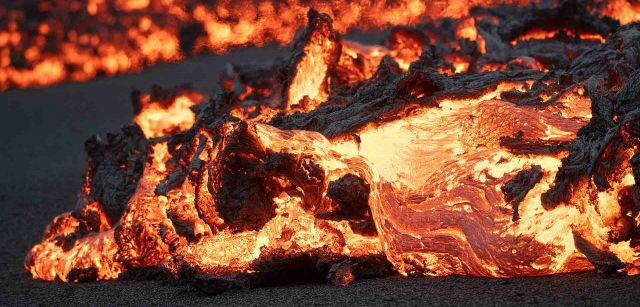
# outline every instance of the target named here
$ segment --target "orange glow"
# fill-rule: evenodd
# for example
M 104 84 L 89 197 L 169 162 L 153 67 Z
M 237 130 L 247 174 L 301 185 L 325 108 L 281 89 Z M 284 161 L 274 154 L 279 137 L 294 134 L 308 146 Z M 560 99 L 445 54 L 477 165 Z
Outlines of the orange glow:
M 145 135 L 149 138 L 157 137 L 189 129 L 193 124 L 195 120 L 195 114 L 189 109 L 203 100 L 203 95 L 196 92 L 189 92 L 173 98 L 168 106 L 162 104 L 156 101 L 152 101 L 150 93 L 144 93 L 140 99 L 141 111 L 132 120 L 139 125 Z
M 640 275 L 639 213 L 636 196 L 635 155 L 640 139 L 637 123 L 624 109 L 638 80 L 633 61 L 618 56 L 637 46 L 622 41 L 620 32 L 610 32 L 609 38 L 575 29 L 529 29 L 516 38 L 505 38 L 480 27 L 486 20 L 468 16 L 469 4 L 489 4 L 484 1 L 463 1 L 427 6 L 421 1 L 404 1 L 390 7 L 374 2 L 310 2 L 326 15 L 293 1 L 280 4 L 222 1 L 216 6 L 194 5 L 193 18 L 203 24 L 203 34 L 193 46 L 223 52 L 234 46 L 290 41 L 301 23 L 308 22 L 289 46 L 289 53 L 269 67 L 227 66 L 220 80 L 222 90 L 205 104 L 206 96 L 185 86 L 166 90 L 156 86 L 148 92 L 133 91 L 134 123 L 103 139 L 95 137 L 86 141 L 87 163 L 85 182 L 74 210 L 55 217 L 25 259 L 25 267 L 35 279 L 71 281 L 117 279 L 129 271 L 153 268 L 175 278 L 200 276 L 244 281 L 267 271 L 270 265 L 302 256 L 312 258 L 317 270 L 327 261 L 334 284 L 347 285 L 359 276 L 349 262 L 354 259 L 380 257 L 391 270 L 405 276 L 465 275 L 504 278 L 606 269 Z M 135 46 L 133 54 L 99 34 L 74 33 L 74 43 L 64 44 L 66 58 L 46 57 L 37 76 L 27 73 L 10 82 L 26 86 L 68 78 L 87 79 L 99 72 L 115 73 L 183 55 L 179 34 L 156 19 L 147 16 L 132 21 L 126 35 Z M 418 27 L 394 27 L 381 45 L 366 45 L 341 39 L 340 33 L 354 27 L 368 28 L 400 23 L 415 24 L 428 16 L 457 18 Z M 190 16 L 176 1 L 150 1 L 115 2 L 129 13 L 171 7 L 181 20 Z M 25 57 L 38 62 L 45 50 L 37 47 L 25 50 Z M 554 48 L 553 57 L 527 49 L 528 44 Z M 106 2 L 94 0 L 96 16 L 101 16 Z M 95 57 L 80 45 L 94 45 L 101 56 Z M 597 66 L 609 62 L 622 68 L 615 72 Z M 548 201 L 557 187 L 566 199 Z M 10 33 L 0 37 L 1 41 L 11 45 Z M 65 70 L 70 65 L 82 65 L 81 71 Z M 4 81 L 20 74 L 0 74 Z
M 458 37 L 465 38 L 471 41 L 476 41 L 478 37 L 477 28 L 476 30 L 475 20 L 472 18 L 466 18 L 461 21 L 461 22 L 456 29 L 456 36 Z
M 514 46 L 521 41 L 550 39 L 555 37 L 561 32 L 558 30 L 548 30 L 540 29 L 536 28 L 531 30 L 526 33 L 519 36 L 511 41 L 510 44 Z M 578 38 L 582 40 L 591 40 L 596 41 L 601 43 L 605 42 L 605 38 L 600 35 L 596 33 L 578 33 Z M 569 36 L 576 37 L 575 33 L 569 30 L 563 31 Z
M 116 0 L 117 6 L 123 10 L 124 11 L 131 11 L 144 9 L 149 6 L 151 0 Z
M 219 1 L 216 6 L 201 4 L 196 0 L 87 0 L 55 1 L 49 6 L 44 6 L 52 15 L 39 25 L 39 32 L 31 37 L 27 32 L 27 21 L 23 11 L 7 11 L 8 21 L 5 28 L 0 28 L 0 54 L 16 53 L 24 55 L 29 48 L 37 47 L 37 56 L 28 59 L 26 67 L 11 62 L 0 69 L 0 91 L 13 87 L 43 86 L 64 81 L 83 81 L 93 78 L 100 73 L 108 75 L 140 70 L 159 61 L 177 61 L 187 56 L 180 48 L 180 29 L 192 21 L 201 25 L 207 35 L 197 38 L 190 51 L 225 52 L 234 47 L 251 45 L 262 46 L 271 42 L 286 44 L 292 40 L 297 30 L 305 24 L 305 15 L 310 7 L 330 15 L 334 20 L 334 28 L 342 34 L 351 29 L 379 29 L 393 25 L 414 25 L 432 18 L 448 17 L 457 18 L 468 16 L 470 8 L 479 5 L 503 3 L 522 4 L 531 2 L 527 0 L 465 0 L 453 2 L 440 2 L 427 5 L 422 1 L 406 0 L 390 3 L 365 0 L 350 2 L 300 1 L 295 0 L 277 4 L 262 1 L 254 2 L 231 0 Z M 52 58 L 61 63 L 41 78 L 42 65 L 50 65 L 48 58 Z M 59 50 L 45 50 L 45 42 L 53 41 L 60 44 Z M 66 12 L 79 11 L 79 16 L 70 21 Z M 466 26 L 463 35 L 470 35 L 473 30 Z M 81 26 L 88 23 L 93 24 L 92 29 Z M 401 67 L 408 67 L 407 58 Z
M 610 17 L 617 20 L 624 25 L 634 22 L 640 21 L 640 7 L 637 3 L 633 5 L 633 1 L 621 0 L 609 0 L 602 11 L 602 15 Z
M 510 42 L 511 45 L 516 45 L 518 41 L 537 40 L 549 39 L 552 38 L 558 34 L 560 32 L 557 30 L 553 30 L 549 31 L 541 29 L 534 29 L 534 30 L 528 32 L 528 33 L 524 34 Z
M 223 134 L 216 143 L 207 131 L 199 130 L 192 146 L 206 148 L 196 157 L 212 165 L 211 171 L 221 170 L 218 162 L 234 144 L 237 133 L 274 153 L 293 154 L 301 159 L 310 159 L 324 171 L 319 188 L 326 188 L 327 183 L 351 172 L 371 182 L 370 206 L 379 236 L 357 234 L 346 221 L 319 220 L 309 208 L 304 196 L 283 192 L 269 195 L 269 202 L 274 205 L 275 214 L 258 229 L 233 231 L 218 212 L 197 215 L 196 193 L 217 177 L 205 177 L 201 187 L 189 180 L 165 195 L 155 195 L 154 188 L 170 171 L 165 165 L 169 158 L 166 141 L 153 145 L 153 159 L 147 160 L 142 179 L 124 214 L 117 223 L 111 224 L 104 218 L 99 231 L 76 241 L 71 250 L 63 250 L 55 244 L 55 237 L 77 232 L 79 221 L 67 213 L 57 217 L 47 231 L 44 241 L 33 248 L 26 261 L 27 268 L 36 279 L 73 281 L 78 268 L 97 267 L 96 279 L 115 279 L 125 270 L 122 261 L 131 267 L 165 266 L 169 269 L 181 263 L 215 276 L 250 270 L 252 263 L 269 255 L 269 251 L 281 248 L 291 252 L 312 252 L 319 249 L 338 255 L 358 256 L 385 253 L 398 272 L 405 275 L 445 275 L 456 274 L 499 277 L 548 274 L 589 270 L 594 268 L 575 247 L 574 235 L 577 230 L 590 241 L 606 247 L 609 234 L 621 213 L 617 200 L 619 191 L 634 184 L 630 174 L 610 191 L 598 194 L 599 211 L 591 207 L 589 198 L 575 197 L 573 206 L 562 206 L 546 211 L 541 204 L 540 195 L 550 187 L 566 153 L 517 155 L 502 148 L 499 143 L 502 136 L 520 133 L 530 138 L 552 141 L 571 141 L 589 116 L 589 104 L 580 85 L 566 90 L 556 103 L 572 108 L 573 114 L 559 112 L 554 108 L 544 109 L 524 108 L 499 100 L 503 93 L 514 90 L 528 91 L 533 81 L 499 83 L 495 88 L 465 99 L 442 98 L 438 100 L 439 108 L 426 108 L 389 123 L 358 128 L 359 140 L 328 139 L 316 132 L 279 130 L 267 124 L 249 123 L 245 131 L 239 123 L 227 123 L 218 130 Z M 510 212 L 500 209 L 507 206 L 499 188 L 517 173 L 538 164 L 545 174 L 520 205 L 520 220 L 512 221 Z M 172 108 L 184 109 L 185 96 L 179 96 L 168 110 L 157 113 L 155 108 L 146 109 L 149 115 L 136 117 L 136 121 L 144 127 L 143 117 L 167 120 L 177 117 Z M 187 220 L 198 240 L 186 242 L 177 231 L 168 212 Z M 637 261 L 637 254 L 627 241 L 607 246 L 627 264 Z M 338 284 L 345 284 L 354 278 L 348 269 L 340 274 Z M 84 207 L 102 214 L 98 202 Z M 162 237 L 152 229 L 165 228 Z M 142 237 L 130 237 L 140 232 Z
M 0 30 L 0 91 L 13 87 L 43 86 L 64 81 L 82 81 L 90 79 L 101 73 L 108 75 L 140 70 L 159 61 L 177 61 L 189 56 L 180 49 L 181 40 L 180 31 L 184 25 L 194 22 L 202 26 L 205 35 L 195 38 L 194 46 L 189 46 L 188 52 L 225 52 L 234 47 L 245 46 L 262 46 L 271 42 L 286 44 L 292 40 L 297 30 L 304 25 L 306 12 L 310 6 L 334 18 L 334 28 L 342 34 L 352 29 L 368 30 L 384 28 L 393 25 L 415 25 L 433 18 L 461 18 L 462 22 L 456 27 L 456 36 L 477 42 L 481 54 L 486 53 L 485 40 L 477 31 L 474 18 L 468 17 L 470 8 L 481 5 L 510 4 L 520 5 L 538 2 L 526 0 L 466 0 L 425 4 L 417 0 L 406 0 L 390 3 L 362 0 L 352 2 L 290 1 L 276 4 L 269 2 L 251 2 L 232 0 L 219 1 L 216 6 L 201 4 L 196 0 L 74 0 L 70 1 L 55 1 L 40 8 L 49 12 L 81 11 L 77 20 L 68 21 L 66 13 L 59 16 L 55 13 L 38 25 L 38 33 L 28 34 L 24 12 L 6 10 L 8 21 Z M 640 8 L 625 0 L 605 0 L 599 15 L 611 17 L 625 24 L 640 20 Z M 513 40 L 511 44 L 523 40 L 552 38 L 558 31 L 535 30 Z M 406 70 L 414 57 L 395 56 L 402 68 Z M 40 76 L 45 65 L 51 65 L 51 59 L 61 62 L 44 77 Z M 10 53 L 24 55 L 27 66 L 11 61 Z M 604 40 L 597 33 L 578 34 L 583 39 Z M 45 50 L 45 42 L 59 42 L 58 50 Z M 97 28 L 87 29 L 80 26 L 89 22 Z M 463 71 L 461 64 L 455 64 L 457 72 Z

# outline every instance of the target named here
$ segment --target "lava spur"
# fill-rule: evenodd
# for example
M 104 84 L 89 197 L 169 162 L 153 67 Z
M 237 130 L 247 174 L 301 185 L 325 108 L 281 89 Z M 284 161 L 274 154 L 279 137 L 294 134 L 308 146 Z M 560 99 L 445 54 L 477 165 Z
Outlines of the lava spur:
M 24 268 L 34 280 L 75 283 L 114 280 L 164 280 L 210 294 L 228 295 L 243 290 L 323 280 L 339 289 L 354 287 L 363 279 L 397 280 L 484 277 L 471 282 L 510 282 L 519 278 L 590 272 L 602 282 L 622 276 L 638 286 L 640 270 L 640 141 L 640 3 L 635 0 L 573 1 L 466 1 L 429 5 L 415 0 L 392 3 L 299 1 L 244 4 L 236 0 L 203 5 L 200 1 L 76 1 L 85 16 L 114 15 L 98 17 L 95 26 L 100 29 L 115 19 L 128 31 L 99 32 L 96 45 L 79 39 L 87 18 L 70 19 L 63 25 L 66 35 L 55 32 L 59 13 L 74 6 L 42 0 L 32 9 L 42 14 L 19 14 L 14 6 L 2 8 L 8 24 L 0 24 L 0 89 L 8 92 L 139 71 L 163 61 L 182 61 L 209 53 L 233 52 L 243 47 L 278 42 L 287 48 L 272 62 L 244 64 L 227 63 L 218 78 L 217 91 L 208 94 L 188 84 L 131 91 L 132 122 L 105 137 L 93 136 L 85 141 L 86 171 L 76 204 L 70 211 L 54 217 L 24 260 Z M 378 45 L 344 38 L 350 30 L 383 31 L 384 37 Z M 83 62 L 73 62 L 70 50 L 87 56 Z M 57 44 L 38 43 L 38 37 L 57 40 Z M 640 298 L 636 285 L 632 296 Z M 14 44 L 12 33 L 20 35 Z

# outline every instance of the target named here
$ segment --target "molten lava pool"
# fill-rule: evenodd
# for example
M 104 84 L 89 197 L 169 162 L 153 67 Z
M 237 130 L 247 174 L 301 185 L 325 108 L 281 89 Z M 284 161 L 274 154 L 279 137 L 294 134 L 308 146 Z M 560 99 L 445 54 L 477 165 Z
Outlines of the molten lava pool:
M 271 284 L 301 273 L 326 278 L 336 285 L 347 285 L 355 279 L 388 275 L 421 276 L 467 275 L 490 277 L 534 276 L 595 270 L 607 273 L 635 275 L 640 273 L 640 153 L 640 23 L 635 2 L 609 1 L 538 3 L 466 1 L 430 8 L 408 1 L 389 8 L 371 4 L 366 13 L 357 13 L 366 3 L 303 6 L 294 1 L 286 7 L 263 5 L 240 7 L 232 0 L 214 7 L 182 5 L 169 1 L 99 2 L 85 14 L 102 17 L 105 5 L 118 5 L 129 22 L 150 20 L 144 36 L 138 27 L 124 22 L 125 29 L 143 38 L 181 33 L 174 46 L 160 40 L 159 46 L 178 50 L 198 26 L 180 27 L 185 22 L 200 21 L 205 41 L 196 39 L 188 47 L 222 51 L 234 46 L 290 41 L 287 54 L 268 65 L 228 65 L 220 78 L 220 91 L 210 96 L 186 86 L 132 92 L 134 122 L 106 138 L 92 137 L 86 141 L 87 163 L 85 180 L 75 209 L 54 218 L 25 260 L 25 267 L 35 279 L 77 282 L 114 279 L 157 272 L 167 276 L 192 281 L 212 292 Z M 43 85 L 66 80 L 87 80 L 96 74 L 67 77 L 76 68 L 53 54 L 65 69 L 62 77 L 24 84 L 11 79 L 32 72 L 6 65 L 4 88 Z M 341 33 L 352 27 L 379 28 L 389 26 L 384 42 L 371 46 L 343 39 Z M 129 61 L 140 55 L 146 64 L 187 56 L 184 51 L 157 51 L 151 58 L 143 45 L 120 50 Z M 181 19 L 176 25 L 156 28 L 155 21 Z M 95 47 L 101 49 L 105 41 L 100 37 Z M 307 18 L 294 19 L 302 9 Z M 271 16 L 270 23 L 255 22 Z

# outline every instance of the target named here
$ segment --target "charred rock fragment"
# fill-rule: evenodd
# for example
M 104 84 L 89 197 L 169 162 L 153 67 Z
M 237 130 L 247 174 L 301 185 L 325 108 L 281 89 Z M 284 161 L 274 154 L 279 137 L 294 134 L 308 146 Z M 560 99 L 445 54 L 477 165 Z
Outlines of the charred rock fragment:
M 567 150 L 570 142 L 558 141 L 549 141 L 537 139 L 530 139 L 524 138 L 521 134 L 517 134 L 514 136 L 505 136 L 500 139 L 500 145 L 506 148 L 510 151 L 516 154 L 549 154 L 562 152 Z
M 233 231 L 252 230 L 260 229 L 263 225 L 275 215 L 275 205 L 270 198 L 278 194 L 275 184 L 270 182 L 271 178 L 264 174 L 262 166 L 266 157 L 266 152 L 257 139 L 256 135 L 242 122 L 230 137 L 226 144 L 224 151 L 218 154 L 216 166 L 213 166 L 210 172 L 210 181 L 212 195 L 215 201 L 215 205 L 219 215 Z
M 354 259 L 347 259 L 341 262 L 332 265 L 326 278 L 328 280 L 334 285 L 339 286 L 345 286 L 358 279 L 393 275 L 393 267 L 384 257 L 376 256 L 371 256 Z
M 291 195 L 299 194 L 304 203 L 305 209 L 310 209 L 316 204 L 321 203 L 325 179 L 324 170 L 314 162 L 312 156 L 276 153 L 272 153 L 267 156 L 264 167 L 265 171 L 270 176 L 276 176 L 286 180 L 283 187 Z
M 502 191 L 505 195 L 505 200 L 511 203 L 513 210 L 513 215 L 512 220 L 515 221 L 519 219 L 518 207 L 520 203 L 531 189 L 532 189 L 534 185 L 538 183 L 542 177 L 541 167 L 538 165 L 533 165 L 530 170 L 524 170 L 519 172 L 501 188 Z
M 105 142 L 96 135 L 85 142 L 88 163 L 86 176 L 84 202 L 88 204 L 95 201 L 99 203 L 111 224 L 116 223 L 126 208 L 129 200 L 134 194 L 143 171 L 147 157 L 147 141 L 137 125 L 123 127 L 121 134 L 108 134 Z M 93 222 L 94 226 L 86 230 L 95 230 L 100 229 Z
M 69 272 L 68 277 L 69 281 L 74 282 L 87 282 L 94 281 L 98 279 L 98 275 L 97 270 L 96 268 L 87 268 L 85 269 L 79 268 L 75 269 L 74 269 Z
M 367 212 L 369 208 L 368 204 L 370 189 L 369 185 L 361 178 L 352 174 L 347 174 L 337 180 L 330 182 L 328 187 L 327 194 L 330 198 L 336 202 L 338 207 L 332 212 L 343 217 L 348 217 L 352 218 L 357 217 L 364 216 Z
M 610 274 L 614 273 L 625 266 L 620 259 L 610 252 L 597 247 L 588 241 L 579 236 L 574 234 L 574 238 L 576 242 L 576 248 L 581 252 L 585 254 L 589 260 L 598 270 L 604 272 L 602 273 Z
M 351 227 L 354 232 L 368 235 L 376 235 L 376 231 L 369 204 L 370 186 L 361 178 L 352 174 L 348 174 L 336 180 L 330 182 L 326 192 L 328 197 L 332 199 L 335 205 L 319 215 L 325 218 L 344 219 L 349 220 Z

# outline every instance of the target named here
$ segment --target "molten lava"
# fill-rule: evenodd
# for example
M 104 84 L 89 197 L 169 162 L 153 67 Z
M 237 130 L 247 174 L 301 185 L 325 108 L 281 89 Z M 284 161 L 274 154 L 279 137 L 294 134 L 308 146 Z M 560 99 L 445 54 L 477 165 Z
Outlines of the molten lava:
M 640 274 L 640 191 L 636 183 L 640 178 L 640 25 L 621 26 L 602 12 L 567 1 L 551 8 L 534 6 L 499 6 L 456 12 L 457 19 L 440 19 L 415 27 L 394 27 L 383 44 L 370 46 L 342 40 L 338 33 L 359 20 L 308 11 L 308 24 L 290 45 L 289 54 L 268 67 L 230 65 L 220 79 L 222 91 L 206 103 L 203 95 L 183 86 L 170 90 L 155 88 L 149 93 L 134 92 L 135 122 L 103 140 L 95 136 L 85 143 L 88 158 L 85 182 L 76 209 L 55 218 L 25 260 L 25 268 L 37 279 L 71 281 L 105 280 L 156 272 L 190 280 L 208 292 L 273 283 L 296 273 L 326 277 L 339 286 L 359 278 L 394 274 L 416 276 L 453 274 L 494 277 L 531 276 L 590 270 Z M 207 15 L 232 16 L 246 9 L 224 2 L 215 13 L 199 8 L 199 18 L 218 21 L 215 41 L 236 37 L 259 45 L 252 35 L 261 24 L 239 21 L 233 26 Z M 397 19 L 381 21 L 415 23 L 410 9 Z M 125 10 L 138 11 L 154 1 L 134 1 Z M 274 8 L 265 5 L 259 9 L 269 12 Z M 426 8 L 415 7 L 423 17 Z
M 474 18 L 485 16 L 481 8 L 502 4 L 525 6 L 541 2 L 537 0 L 471 0 L 439 1 L 427 4 L 418 0 L 384 1 L 361 0 L 348 2 L 304 1 L 295 0 L 271 2 L 231 0 L 219 1 L 215 4 L 202 0 L 13 0 L 0 5 L 0 92 L 9 88 L 43 86 L 66 81 L 85 81 L 101 75 L 107 76 L 138 70 L 161 61 L 176 61 L 203 52 L 224 52 L 234 47 L 251 45 L 260 46 L 270 42 L 285 44 L 293 40 L 296 30 L 305 25 L 305 14 L 310 7 L 328 14 L 334 21 L 333 26 L 340 34 L 352 29 L 380 29 L 395 25 L 414 25 L 438 18 L 461 18 L 465 21 L 455 34 L 473 41 L 483 40 L 474 27 Z M 640 20 L 640 8 L 634 0 L 582 0 L 575 5 L 601 16 L 610 17 L 624 25 Z M 467 66 L 459 61 L 451 72 L 466 72 Z M 546 38 L 558 28 L 543 33 L 532 36 Z M 565 11 L 565 15 L 575 15 L 576 11 Z M 485 49 L 480 42 L 480 51 Z

